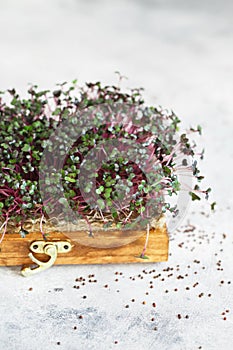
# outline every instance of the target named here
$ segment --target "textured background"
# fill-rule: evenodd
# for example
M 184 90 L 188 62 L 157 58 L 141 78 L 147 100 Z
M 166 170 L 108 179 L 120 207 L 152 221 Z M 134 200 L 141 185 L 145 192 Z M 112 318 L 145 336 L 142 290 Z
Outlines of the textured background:
M 144 265 L 84 266 L 56 267 L 40 275 L 25 280 L 19 274 L 20 268 L 0 268 L 0 348 L 6 350 L 59 349 L 157 349 L 162 350 L 233 349 L 233 330 L 232 221 L 233 101 L 232 97 L 233 85 L 233 3 L 229 1 L 194 1 L 174 0 L 154 1 L 60 0 L 54 1 L 0 0 L 0 91 L 14 86 L 21 92 L 25 91 L 29 83 L 36 83 L 43 88 L 53 87 L 56 82 L 68 81 L 77 77 L 80 82 L 100 80 L 108 84 L 116 82 L 114 71 L 118 70 L 129 78 L 124 83 L 125 87 L 144 86 L 147 101 L 172 108 L 182 118 L 184 126 L 201 124 L 205 130 L 201 142 L 207 151 L 202 170 L 213 190 L 212 199 L 218 202 L 215 215 L 209 215 L 207 207 L 195 203 L 190 206 L 187 216 L 178 230 L 171 235 L 170 254 L 168 263 Z

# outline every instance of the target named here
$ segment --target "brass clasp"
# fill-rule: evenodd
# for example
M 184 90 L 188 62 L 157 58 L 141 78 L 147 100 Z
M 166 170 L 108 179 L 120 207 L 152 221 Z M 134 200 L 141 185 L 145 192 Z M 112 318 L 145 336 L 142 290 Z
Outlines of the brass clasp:
M 30 247 L 31 253 L 30 251 L 29 256 L 34 263 L 38 265 L 37 267 L 33 268 L 29 267 L 25 267 L 21 270 L 21 274 L 25 277 L 27 277 L 45 270 L 52 266 L 55 262 L 57 258 L 58 253 L 67 253 L 71 251 L 72 247 L 71 243 L 68 241 L 35 241 L 31 243 Z M 47 262 L 43 262 L 37 259 L 33 254 L 33 253 L 44 254 L 48 255 L 50 258 Z

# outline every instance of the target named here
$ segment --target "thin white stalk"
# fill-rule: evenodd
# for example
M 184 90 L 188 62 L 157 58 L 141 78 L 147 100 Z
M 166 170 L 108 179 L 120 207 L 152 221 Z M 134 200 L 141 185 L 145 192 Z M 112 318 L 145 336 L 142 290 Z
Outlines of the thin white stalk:
M 145 255 L 145 254 L 147 247 L 149 239 L 150 227 L 149 223 L 148 225 L 147 223 L 147 228 L 146 239 L 144 247 L 140 257 L 142 257 L 142 259 Z
M 42 235 L 44 239 L 45 241 L 46 239 L 46 237 L 44 232 L 43 231 L 43 226 L 44 214 L 42 214 L 40 221 L 40 230 Z
M 7 223 L 9 219 L 7 218 L 3 224 L 2 225 L 0 229 L 1 230 L 4 226 L 4 231 L 3 232 L 0 240 L 0 244 L 1 244 L 4 238 L 7 228 Z
M 125 217 L 124 223 L 127 222 L 127 221 L 130 217 L 132 215 L 133 211 L 130 211 L 130 212 L 126 218 Z
M 101 209 L 99 207 L 99 210 L 101 217 L 104 223 L 106 221 L 104 217 Z

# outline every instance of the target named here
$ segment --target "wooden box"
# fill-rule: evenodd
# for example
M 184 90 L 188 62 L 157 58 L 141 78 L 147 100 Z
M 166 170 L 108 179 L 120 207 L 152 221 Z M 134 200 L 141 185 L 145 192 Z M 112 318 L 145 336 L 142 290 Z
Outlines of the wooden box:
M 83 237 L 82 244 L 76 242 L 70 237 L 75 236 L 75 232 L 50 232 L 45 243 L 56 242 L 62 241 L 71 243 L 72 248 L 69 252 L 63 253 L 58 253 L 54 264 L 97 264 L 120 263 L 146 263 L 166 261 L 168 258 L 168 252 L 169 238 L 164 220 L 160 220 L 156 226 L 150 229 L 149 239 L 146 254 L 147 259 L 139 258 L 145 243 L 146 235 L 145 231 L 138 231 L 134 241 L 132 243 L 133 231 L 125 231 L 117 230 L 107 231 L 98 237 L 98 231 L 93 239 L 104 240 L 106 234 L 106 240 L 111 241 L 111 237 L 118 237 L 119 239 L 124 236 L 124 245 L 112 248 L 113 247 L 98 248 L 85 245 L 90 239 L 85 231 L 79 231 L 79 237 Z M 6 266 L 32 264 L 32 261 L 29 255 L 33 242 L 38 241 L 44 241 L 40 232 L 31 232 L 23 238 L 17 233 L 10 233 L 6 234 L 0 248 L 0 266 Z M 33 253 L 36 259 L 42 262 L 48 262 L 48 255 Z M 130 237 L 131 243 L 127 243 L 127 237 Z

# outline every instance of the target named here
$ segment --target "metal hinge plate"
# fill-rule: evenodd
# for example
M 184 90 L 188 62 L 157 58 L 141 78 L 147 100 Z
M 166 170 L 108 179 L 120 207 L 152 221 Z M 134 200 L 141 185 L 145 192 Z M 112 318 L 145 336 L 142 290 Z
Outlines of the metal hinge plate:
M 67 241 L 44 241 L 40 240 L 42 241 L 35 241 L 30 244 L 30 250 L 29 257 L 31 258 L 32 262 L 36 263 L 38 266 L 34 268 L 29 267 L 25 267 L 21 270 L 21 274 L 26 277 L 37 273 L 45 270 L 52 266 L 55 262 L 58 256 L 56 255 L 70 252 L 73 246 L 72 246 L 71 242 Z M 49 261 L 45 262 L 43 262 L 36 258 L 33 254 L 34 253 L 41 254 L 45 254 L 49 256 L 51 256 L 50 257 Z

